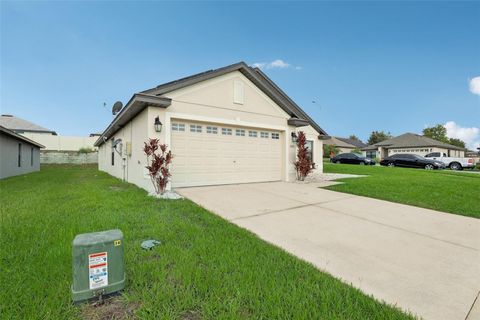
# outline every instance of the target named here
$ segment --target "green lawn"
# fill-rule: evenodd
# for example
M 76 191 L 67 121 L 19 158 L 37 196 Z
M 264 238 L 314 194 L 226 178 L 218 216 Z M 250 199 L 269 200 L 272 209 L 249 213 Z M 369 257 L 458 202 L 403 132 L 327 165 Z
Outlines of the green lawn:
M 0 180 L 1 225 L 0 230 L 0 319 L 30 319 L 111 318 L 114 314 L 121 315 L 127 311 L 133 312 L 136 318 L 147 319 L 405 319 L 410 317 L 396 309 L 375 300 L 260 239 L 250 233 L 231 224 L 187 200 L 159 200 L 147 196 L 145 191 L 100 172 L 93 167 L 77 166 L 43 166 L 41 172 Z M 76 234 L 111 229 L 120 228 L 125 234 L 127 285 L 122 297 L 113 303 L 97 307 L 87 306 L 73 307 L 70 298 L 71 274 L 71 242 Z M 161 239 L 162 245 L 150 251 L 140 249 L 141 241 L 150 238 Z
M 453 172 L 449 170 L 439 170 L 429 171 L 420 169 L 398 168 L 392 168 L 376 166 L 344 165 L 324 163 L 324 172 L 329 173 L 342 173 L 368 175 L 369 177 L 338 180 L 346 183 L 328 187 L 327 189 L 375 198 L 422 207 L 462 215 L 480 218 L 480 174 L 465 172 Z

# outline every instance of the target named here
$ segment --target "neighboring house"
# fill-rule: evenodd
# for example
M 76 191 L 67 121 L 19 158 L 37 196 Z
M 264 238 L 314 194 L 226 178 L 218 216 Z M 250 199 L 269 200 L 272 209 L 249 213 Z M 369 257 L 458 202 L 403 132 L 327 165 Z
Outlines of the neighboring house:
M 40 170 L 40 149 L 44 146 L 12 131 L 0 125 L 0 179 L 3 178 L 27 173 Z
M 479 151 L 475 151 L 471 150 L 466 151 L 465 156 L 465 157 L 472 158 L 474 159 L 475 163 L 480 163 L 480 152 L 480 148 L 478 148 Z
M 273 181 L 290 181 L 295 179 L 295 169 L 293 164 L 296 158 L 295 137 L 299 131 L 305 132 L 317 172 L 322 172 L 322 139 L 327 133 L 259 69 L 250 67 L 241 62 L 229 66 L 201 73 L 161 85 L 133 95 L 95 144 L 99 149 L 99 169 L 112 175 L 133 183 L 147 190 L 152 190 L 151 182 L 146 169 L 147 159 L 143 152 L 144 142 L 151 138 L 157 138 L 171 149 L 174 156 L 172 167 L 172 187 L 179 187 Z M 161 122 L 163 129 L 158 130 Z
M 77 151 L 81 148 L 94 148 L 93 144 L 98 138 L 98 136 L 83 137 L 73 136 L 60 136 L 54 131 L 43 127 L 26 120 L 17 117 L 12 115 L 7 115 L 5 114 L 0 116 L 0 125 L 6 128 L 44 145 L 45 149 L 41 152 L 56 151 Z
M 368 158 L 378 158 L 382 159 L 388 156 L 399 153 L 409 153 L 424 156 L 432 152 L 438 152 L 445 153 L 450 157 L 464 157 L 466 149 L 445 143 L 420 135 L 412 133 L 406 133 L 398 136 L 361 149 L 365 151 Z
M 349 153 L 354 151 L 355 150 L 360 150 L 365 147 L 367 146 L 367 145 L 360 141 L 352 139 L 331 136 L 330 138 L 323 140 L 323 145 L 332 145 L 336 146 L 339 150 L 339 153 Z M 330 155 L 325 155 L 326 158 Z M 360 153 L 364 154 L 364 151 Z

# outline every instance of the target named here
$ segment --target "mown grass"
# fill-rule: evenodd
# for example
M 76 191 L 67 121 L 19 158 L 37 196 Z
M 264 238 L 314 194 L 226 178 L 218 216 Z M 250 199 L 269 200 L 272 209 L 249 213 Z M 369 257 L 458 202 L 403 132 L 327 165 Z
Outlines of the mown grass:
M 329 173 L 342 173 L 368 175 L 364 178 L 346 179 L 338 180 L 345 183 L 326 188 L 331 190 L 375 198 L 401 203 L 472 217 L 480 218 L 480 174 L 465 172 L 453 172 L 449 170 L 439 170 L 429 171 L 420 169 L 398 168 L 392 168 L 376 166 L 345 165 L 324 163 L 324 172 Z
M 85 307 L 72 306 L 70 293 L 71 279 L 71 242 L 76 234 L 119 228 L 124 232 L 125 238 L 127 284 L 121 300 L 127 310 L 134 309 L 135 317 L 141 319 L 404 319 L 411 317 L 376 300 L 318 270 L 312 266 L 259 239 L 250 233 L 216 216 L 187 200 L 158 200 L 147 196 L 145 191 L 100 172 L 93 167 L 77 166 L 43 166 L 41 172 L 0 180 L 1 222 L 0 245 L 1 251 L 0 270 L 0 319 L 73 319 L 82 317 L 95 317 L 95 307 L 82 313 Z M 140 249 L 141 241 L 151 238 L 162 240 L 162 244 L 150 251 Z

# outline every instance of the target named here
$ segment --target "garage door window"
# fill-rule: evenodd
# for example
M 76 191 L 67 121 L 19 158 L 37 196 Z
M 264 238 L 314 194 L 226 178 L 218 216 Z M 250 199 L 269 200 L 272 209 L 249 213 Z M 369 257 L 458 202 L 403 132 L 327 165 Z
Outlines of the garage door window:
M 184 132 L 185 130 L 185 124 L 172 123 L 172 131 L 180 131 Z
M 236 129 L 236 136 L 245 136 L 245 130 L 241 129 Z
M 218 128 L 216 127 L 211 126 L 207 126 L 206 128 L 206 132 L 209 134 L 217 134 L 218 132 Z
M 267 132 L 261 132 L 260 137 L 263 138 L 268 138 L 269 137 L 269 133 Z
M 257 135 L 257 131 L 249 131 L 249 137 L 255 137 L 256 139 Z
M 202 131 L 202 126 L 198 125 L 190 125 L 190 132 L 192 132 L 201 133 Z
M 222 128 L 222 135 L 232 135 L 232 129 L 226 128 Z
M 272 133 L 271 135 L 272 139 L 274 139 L 278 140 L 279 138 L 279 133 Z

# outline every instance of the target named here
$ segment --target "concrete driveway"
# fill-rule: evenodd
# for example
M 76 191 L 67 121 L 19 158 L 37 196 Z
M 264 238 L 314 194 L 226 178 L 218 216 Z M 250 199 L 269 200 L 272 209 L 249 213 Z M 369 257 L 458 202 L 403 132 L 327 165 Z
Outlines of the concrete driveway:
M 226 219 L 256 234 L 261 238 L 315 265 L 319 268 L 377 298 L 411 312 L 425 319 L 465 319 L 471 309 L 468 319 L 480 319 L 480 301 L 472 308 L 480 289 L 480 220 L 446 213 L 320 189 L 314 185 L 279 182 L 266 183 L 188 188 L 178 189 L 179 193 Z

